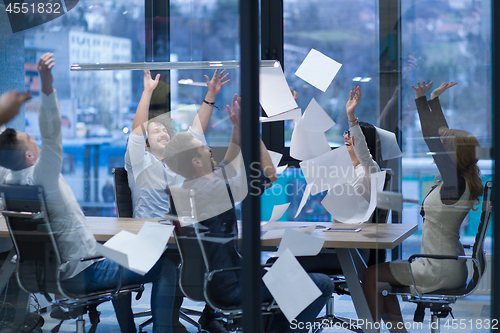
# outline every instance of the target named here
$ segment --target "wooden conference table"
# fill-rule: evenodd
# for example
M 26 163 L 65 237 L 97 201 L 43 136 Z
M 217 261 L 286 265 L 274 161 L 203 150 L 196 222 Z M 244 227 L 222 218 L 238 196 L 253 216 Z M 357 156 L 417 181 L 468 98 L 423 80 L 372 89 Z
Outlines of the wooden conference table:
M 298 228 L 316 224 L 316 228 L 312 235 L 325 239 L 324 249 L 335 249 L 337 254 L 351 294 L 358 317 L 364 323 L 373 321 L 360 284 L 360 279 L 366 266 L 356 250 L 357 248 L 372 249 L 393 249 L 401 243 L 418 229 L 416 224 L 376 224 L 370 223 L 358 225 L 335 224 L 334 228 L 341 227 L 356 228 L 360 227 L 361 231 L 357 232 L 331 231 L 323 231 L 333 225 L 329 222 L 305 222 L 295 221 L 291 222 L 272 222 L 262 225 L 262 231 L 285 228 Z M 109 217 L 87 217 L 88 223 L 97 241 L 102 242 L 106 241 L 123 229 L 135 233 L 139 231 L 145 221 L 159 221 L 155 219 L 144 219 Z M 281 239 L 267 239 L 261 241 L 262 247 L 271 248 L 279 245 Z M 9 235 L 4 218 L 0 217 L 0 237 L 9 237 Z M 363 332 L 376 332 L 374 328 L 364 327 Z M 168 243 L 175 243 L 173 235 Z

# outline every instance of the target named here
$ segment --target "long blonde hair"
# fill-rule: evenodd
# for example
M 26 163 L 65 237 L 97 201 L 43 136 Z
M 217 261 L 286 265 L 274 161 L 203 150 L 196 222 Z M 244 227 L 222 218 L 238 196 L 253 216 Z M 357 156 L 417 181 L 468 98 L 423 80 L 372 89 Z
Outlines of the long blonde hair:
M 473 203 L 473 206 L 479 204 L 479 200 L 482 194 L 483 186 L 481 178 L 479 177 L 480 171 L 477 165 L 478 160 L 476 157 L 476 147 L 480 147 L 479 140 L 469 132 L 464 130 L 441 128 L 439 132 L 444 147 L 449 154 L 451 159 L 456 163 L 458 172 L 462 175 L 469 186 L 470 192 L 470 198 Z M 439 174 L 436 179 L 441 178 Z

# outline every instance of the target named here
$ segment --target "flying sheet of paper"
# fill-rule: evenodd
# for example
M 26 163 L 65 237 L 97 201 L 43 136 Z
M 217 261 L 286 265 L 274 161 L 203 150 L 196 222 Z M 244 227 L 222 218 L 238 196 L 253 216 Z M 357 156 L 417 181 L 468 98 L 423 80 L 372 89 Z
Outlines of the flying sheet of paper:
M 325 132 L 336 124 L 327 113 L 323 109 L 313 97 L 302 116 L 301 124 L 303 129 L 310 132 Z
M 362 195 L 358 194 L 350 183 L 345 183 L 343 184 L 337 184 L 334 188 L 330 189 L 321 202 L 322 204 L 332 216 L 332 218 L 339 222 L 348 223 L 360 223 L 365 221 L 363 219 L 369 207 L 369 203 L 364 199 Z
M 271 222 L 276 221 L 281 218 L 290 205 L 292 203 L 288 203 L 280 205 L 275 205 L 273 208 L 272 214 L 270 220 L 267 222 Z
M 285 231 L 277 252 L 277 256 L 282 255 L 286 249 L 290 250 L 294 256 L 314 256 L 318 254 L 321 250 L 325 240 L 300 231 L 288 228 Z M 311 229 L 314 230 L 314 224 Z
M 360 223 L 368 221 L 377 206 L 377 193 L 383 190 L 386 171 L 370 174 L 371 182 L 370 202 L 368 203 L 361 195 L 356 192 L 351 184 L 345 183 L 332 188 L 322 201 L 322 204 L 336 221 L 344 223 Z
M 403 156 L 399 146 L 396 137 L 394 133 L 377 127 L 375 127 L 379 137 L 381 150 L 382 160 L 387 160 Z
M 276 168 L 276 174 L 278 175 L 284 172 L 284 170 L 286 170 L 288 166 L 288 164 L 282 166 L 280 166 Z
M 260 103 L 269 118 L 270 117 L 297 108 L 298 106 L 294 99 L 284 75 L 280 65 L 277 67 L 260 67 L 260 74 L 259 78 L 260 86 L 259 93 L 260 99 Z
M 266 232 L 261 238 L 262 239 L 279 239 L 283 238 L 286 229 L 282 229 L 273 229 Z M 315 223 L 314 225 L 309 226 L 306 228 L 299 228 L 294 230 L 310 235 L 312 234 L 316 227 Z
M 278 121 L 289 120 L 299 119 L 302 115 L 301 109 L 297 107 L 297 109 L 292 110 L 282 113 L 276 115 L 271 117 L 260 117 L 259 119 L 261 123 Z
M 105 257 L 138 274 L 144 275 L 154 266 L 165 250 L 169 239 L 174 229 L 174 225 L 169 225 L 146 221 L 137 235 L 123 230 L 102 245 L 96 242 L 98 252 Z
M 336 61 L 328 57 L 315 49 L 311 49 L 311 50 L 297 70 L 295 75 L 324 92 L 325 92 L 339 71 L 342 65 Z
M 279 306 L 286 318 L 291 321 L 295 318 L 308 306 L 322 294 L 319 289 L 302 267 L 297 260 L 289 250 L 286 250 L 276 261 L 266 274 L 262 278 L 264 283 Z
M 322 155 L 330 151 L 331 149 L 329 144 L 324 133 L 322 132 L 314 132 L 306 131 L 301 124 L 303 122 L 298 121 L 293 131 L 291 139 L 290 150 L 290 156 L 298 160 L 309 160 Z
M 271 158 L 273 164 L 275 168 L 277 168 L 281 159 L 283 155 L 283 154 L 269 150 L 268 151 L 268 152 Z
M 298 208 L 296 214 L 294 218 L 297 218 L 303 208 L 309 197 L 311 192 L 312 184 L 307 184 L 305 189 L 304 190 L 302 198 Z
M 311 193 L 313 195 L 331 189 L 337 184 L 343 184 L 356 178 L 356 176 L 353 165 L 346 147 L 342 146 L 318 157 L 309 160 L 303 161 L 299 163 L 307 183 L 312 184 Z
M 265 240 L 270 239 L 280 239 L 283 237 L 285 230 L 286 229 L 274 229 L 267 231 L 262 237 L 261 235 L 261 239 Z

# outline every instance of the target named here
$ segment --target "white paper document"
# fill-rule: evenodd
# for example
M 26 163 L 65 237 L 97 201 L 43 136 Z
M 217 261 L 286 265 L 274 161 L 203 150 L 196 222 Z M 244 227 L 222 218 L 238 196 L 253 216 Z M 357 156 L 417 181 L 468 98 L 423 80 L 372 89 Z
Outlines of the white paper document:
M 286 211 L 290 205 L 292 203 L 285 203 L 287 204 L 279 205 L 275 205 L 273 208 L 272 215 L 269 221 L 267 222 L 272 222 L 276 221 L 281 218 Z
M 286 318 L 291 321 L 298 316 L 301 312 L 321 295 L 321 291 L 319 289 L 302 267 L 297 260 L 289 250 L 286 250 L 276 261 L 266 274 L 262 278 L 264 283 L 276 301 Z
M 301 118 L 302 114 L 302 112 L 300 108 L 299 108 L 282 113 L 281 113 L 271 117 L 260 117 L 259 119 L 261 123 L 288 120 L 292 120 Z
M 380 140 L 380 144 L 381 150 L 382 160 L 387 160 L 403 156 L 400 149 L 394 133 L 377 127 L 375 127 Z
M 295 256 L 314 256 L 318 254 L 321 250 L 325 240 L 311 235 L 312 231 L 314 231 L 315 225 L 311 225 L 309 230 L 305 230 L 302 232 L 298 230 L 287 228 L 285 231 L 277 252 L 277 256 L 281 256 L 287 248 Z
M 268 152 L 271 158 L 273 164 L 275 168 L 277 168 L 282 158 L 283 154 L 269 150 L 268 151 Z
M 121 231 L 109 240 L 103 245 L 96 243 L 98 252 L 107 258 L 136 273 L 144 276 L 156 263 L 166 249 L 170 237 L 174 229 L 174 225 L 169 225 L 146 221 L 137 235 L 124 230 Z
M 325 92 L 339 71 L 342 65 L 336 61 L 328 57 L 315 49 L 311 49 L 311 50 L 297 70 L 295 75 L 322 91 Z
M 371 184 L 370 201 L 369 203 L 359 194 L 355 191 L 353 186 L 349 183 L 341 184 L 331 189 L 322 201 L 322 204 L 336 221 L 344 223 L 360 223 L 368 221 L 377 206 L 377 193 L 382 191 L 384 186 L 386 170 L 380 172 L 371 174 Z
M 304 190 L 302 198 L 296 213 L 294 218 L 297 218 L 298 214 L 299 215 L 303 208 L 309 197 L 311 192 L 312 184 L 307 184 L 305 189 Z
M 288 164 L 282 166 L 276 167 L 276 174 L 278 175 L 284 172 L 284 170 L 286 170 L 288 166 Z
M 292 134 L 290 146 L 290 156 L 298 160 L 308 160 L 322 155 L 330 151 L 331 149 L 329 144 L 324 133 L 322 132 L 318 132 L 306 131 L 303 127 L 302 122 L 300 119 L 296 124 Z
M 273 239 L 282 239 L 285 231 L 285 229 L 273 229 L 268 231 L 261 237 L 262 240 Z
M 306 180 L 308 184 L 311 184 L 311 194 L 314 195 L 332 188 L 338 184 L 342 184 L 355 179 L 356 176 L 353 165 L 346 147 L 342 146 L 334 150 L 332 150 L 316 158 L 300 162 L 299 164 Z
M 267 115 L 269 117 L 291 110 L 296 109 L 298 106 L 294 99 L 284 75 L 280 65 L 279 67 L 260 67 L 260 74 L 259 78 L 260 86 L 259 93 L 260 99 L 260 103 Z
M 327 113 L 323 109 L 313 97 L 302 116 L 301 124 L 303 129 L 309 132 L 325 132 L 336 124 Z

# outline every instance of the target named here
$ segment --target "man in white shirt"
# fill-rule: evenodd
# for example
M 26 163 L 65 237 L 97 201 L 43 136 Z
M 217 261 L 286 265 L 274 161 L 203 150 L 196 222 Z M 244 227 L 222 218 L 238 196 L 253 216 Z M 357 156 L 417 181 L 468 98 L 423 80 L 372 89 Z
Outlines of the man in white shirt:
M 168 114 L 165 113 L 151 119 L 149 112 L 153 91 L 158 88 L 161 92 L 155 92 L 160 96 L 163 92 L 159 85 L 165 86 L 164 82 L 160 82 L 160 73 L 153 80 L 149 70 L 144 70 L 144 89 L 132 125 L 132 131 L 129 137 L 125 157 L 125 167 L 128 177 L 128 183 L 132 193 L 133 217 L 140 218 L 163 218 L 170 209 L 168 196 L 165 191 L 167 186 L 179 186 L 185 181 L 183 177 L 171 171 L 169 167 L 164 163 L 164 153 L 169 141 L 175 134 L 175 129 Z M 205 142 L 204 134 L 209 123 L 215 103 L 216 96 L 224 85 L 230 81 L 224 71 L 215 70 L 212 79 L 205 75 L 208 90 L 199 111 L 187 132 L 200 141 Z M 182 291 L 177 290 L 173 313 L 173 323 L 174 333 L 183 333 L 188 332 L 179 321 L 179 309 L 183 301 Z M 167 256 L 174 262 L 180 262 L 179 254 L 167 251 Z
M 153 92 L 160 82 L 160 74 L 156 74 L 154 81 L 149 70 L 144 70 L 144 89 L 132 125 L 132 131 L 129 137 L 125 158 L 125 169 L 127 170 L 129 186 L 132 192 L 133 210 L 133 217 L 148 218 L 164 218 L 165 214 L 169 212 L 169 205 L 168 196 L 165 192 L 166 186 L 181 185 L 184 179 L 170 170 L 163 161 L 164 152 L 166 146 L 176 132 L 167 113 L 149 120 L 149 109 Z M 216 70 L 211 80 L 205 75 L 208 91 L 193 124 L 188 131 L 198 140 L 205 142 L 204 135 L 211 117 L 216 97 L 222 87 L 229 82 L 224 70 L 220 72 Z
M 63 261 L 70 261 L 62 275 L 63 282 L 70 291 L 84 293 L 116 287 L 122 274 L 122 285 L 126 285 L 153 282 L 151 305 L 153 313 L 153 332 L 159 333 L 172 332 L 172 310 L 177 278 L 175 265 L 169 259 L 161 258 L 146 275 L 142 276 L 132 272 L 107 259 L 99 260 L 79 261 L 80 258 L 97 257 L 96 241 L 86 222 L 85 217 L 71 189 L 65 181 L 61 174 L 63 160 L 61 118 L 55 92 L 52 86 L 53 80 L 51 70 L 55 64 L 53 54 L 47 53 L 41 57 L 38 65 L 42 86 L 42 102 L 39 111 L 39 120 L 42 144 L 42 150 L 37 145 L 33 136 L 10 128 L 5 130 L 0 136 L 0 166 L 9 169 L 3 183 L 14 184 L 41 185 L 44 189 L 52 228 L 61 252 Z M 131 305 L 131 294 L 113 301 L 114 309 L 122 332 L 136 332 Z

